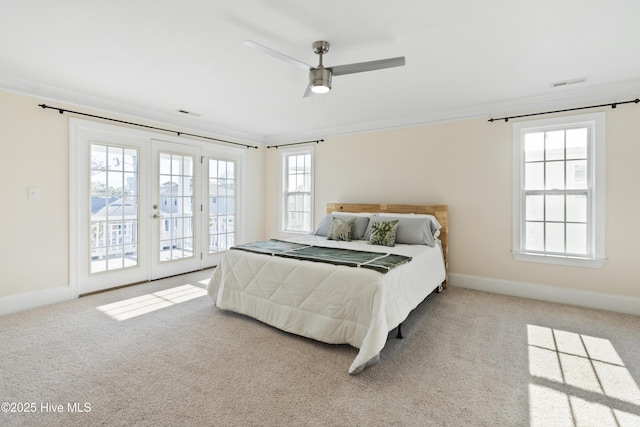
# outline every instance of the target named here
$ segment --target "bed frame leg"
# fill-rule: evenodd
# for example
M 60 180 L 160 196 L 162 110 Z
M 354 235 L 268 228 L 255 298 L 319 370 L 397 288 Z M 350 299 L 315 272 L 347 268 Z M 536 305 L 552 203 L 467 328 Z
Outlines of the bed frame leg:
M 397 330 L 397 334 L 396 338 L 399 339 L 403 339 L 403 336 L 401 330 L 402 322 L 400 325 L 399 323 Z

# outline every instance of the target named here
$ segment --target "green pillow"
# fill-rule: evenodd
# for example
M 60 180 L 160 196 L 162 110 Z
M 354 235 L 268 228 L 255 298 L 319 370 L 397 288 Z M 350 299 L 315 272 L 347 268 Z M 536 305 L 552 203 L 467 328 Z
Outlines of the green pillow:
M 332 223 L 330 231 L 328 236 L 328 240 L 348 241 L 352 241 L 352 234 L 354 226 L 356 219 L 355 217 L 347 218 L 334 217 Z
M 395 240 L 399 222 L 399 220 L 395 220 L 391 221 L 372 221 L 370 244 L 377 245 L 393 247 L 395 244 Z

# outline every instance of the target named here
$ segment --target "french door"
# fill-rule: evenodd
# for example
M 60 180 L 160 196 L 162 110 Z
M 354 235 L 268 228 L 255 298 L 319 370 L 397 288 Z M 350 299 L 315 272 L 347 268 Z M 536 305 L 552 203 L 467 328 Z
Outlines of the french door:
M 71 260 L 71 276 L 78 295 L 128 284 L 170 276 L 216 265 L 221 254 L 234 244 L 238 236 L 240 194 L 239 173 L 242 157 L 232 150 L 228 151 L 178 138 L 157 139 L 148 133 L 73 119 L 71 123 Z
M 202 228 L 203 203 L 200 188 L 203 184 L 200 178 L 202 176 L 201 151 L 200 147 L 157 140 L 152 140 L 150 200 L 151 208 L 149 214 L 151 223 L 150 246 L 153 252 L 151 256 L 151 280 L 202 268 L 201 247 L 203 242 L 199 235 Z

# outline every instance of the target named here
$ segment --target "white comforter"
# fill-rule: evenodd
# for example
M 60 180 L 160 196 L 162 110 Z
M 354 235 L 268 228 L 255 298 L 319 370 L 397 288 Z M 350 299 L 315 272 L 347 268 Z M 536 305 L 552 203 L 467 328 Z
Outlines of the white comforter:
M 360 349 L 349 370 L 350 374 L 357 374 L 367 366 L 376 363 L 390 331 L 403 322 L 411 311 L 444 281 L 446 275 L 440 244 L 433 248 L 422 245 L 397 245 L 392 248 L 370 245 L 363 241 L 341 242 L 328 240 L 323 237 L 309 235 L 291 241 L 317 245 L 399 254 L 413 257 L 412 261 L 383 274 L 372 270 L 278 257 L 233 250 L 227 252 L 214 272 L 208 285 L 208 293 L 220 309 L 229 310 L 246 315 L 283 330 L 330 344 L 349 344 Z

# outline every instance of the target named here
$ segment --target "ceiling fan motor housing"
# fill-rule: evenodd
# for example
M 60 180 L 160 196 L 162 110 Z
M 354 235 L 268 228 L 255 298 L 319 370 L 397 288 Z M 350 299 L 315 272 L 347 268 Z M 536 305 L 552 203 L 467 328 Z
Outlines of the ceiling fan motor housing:
M 314 92 L 320 93 L 327 92 L 331 89 L 332 75 L 331 71 L 323 67 L 322 68 L 312 69 L 309 73 L 309 79 L 311 87 Z M 321 88 L 326 88 L 324 90 Z

